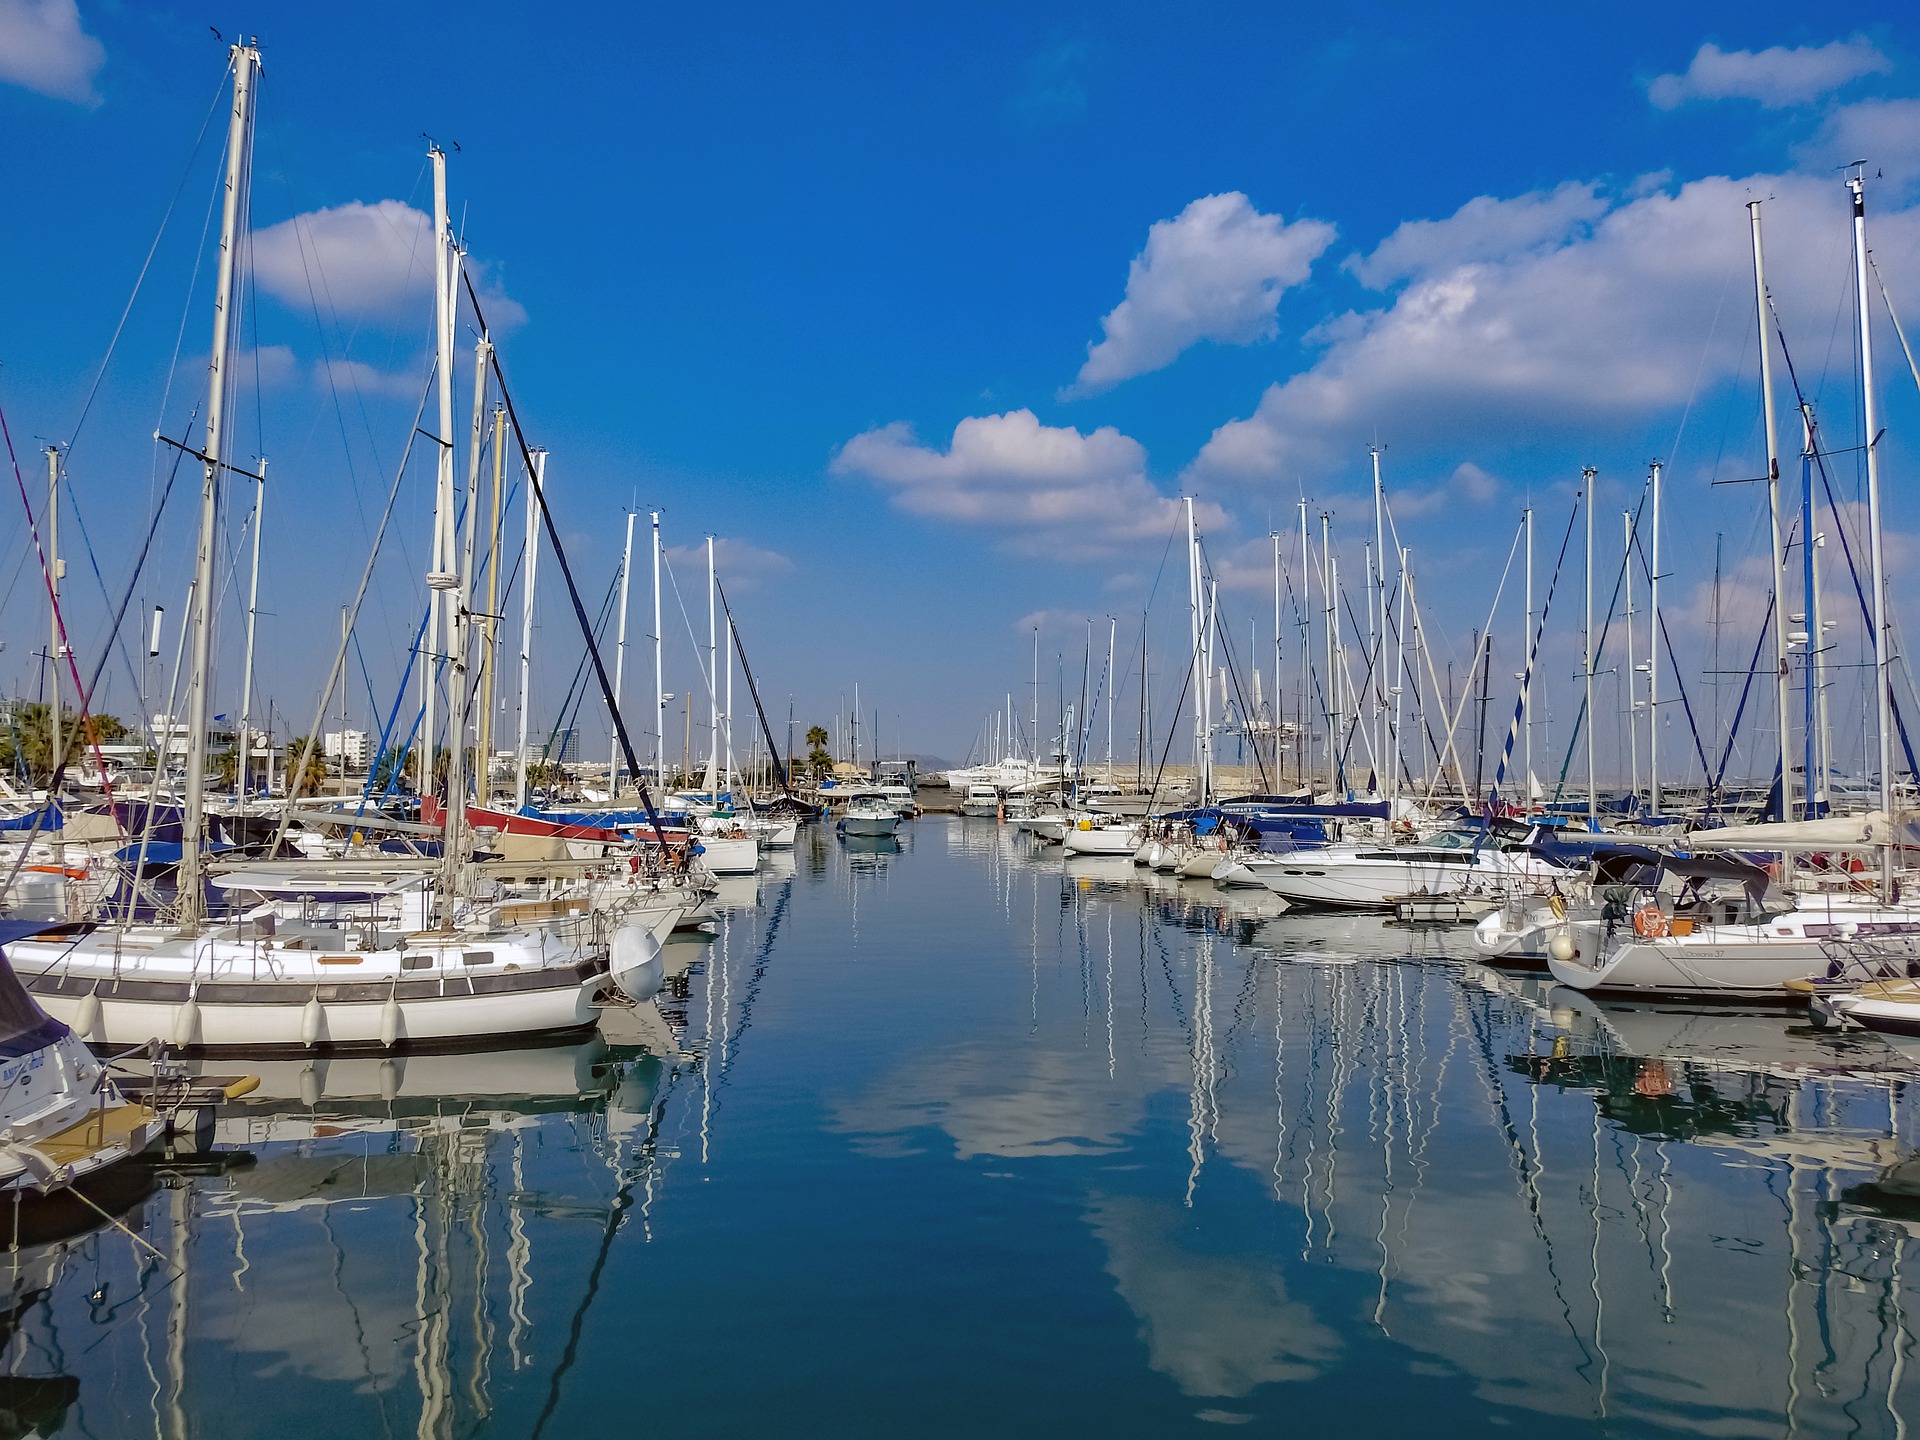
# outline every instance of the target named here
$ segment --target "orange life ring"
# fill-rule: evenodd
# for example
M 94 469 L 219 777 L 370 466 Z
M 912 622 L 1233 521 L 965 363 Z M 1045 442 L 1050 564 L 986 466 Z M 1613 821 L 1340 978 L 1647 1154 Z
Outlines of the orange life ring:
M 1667 917 L 1656 905 L 1648 904 L 1636 910 L 1633 917 L 1634 933 L 1643 938 L 1664 938 L 1672 931 Z

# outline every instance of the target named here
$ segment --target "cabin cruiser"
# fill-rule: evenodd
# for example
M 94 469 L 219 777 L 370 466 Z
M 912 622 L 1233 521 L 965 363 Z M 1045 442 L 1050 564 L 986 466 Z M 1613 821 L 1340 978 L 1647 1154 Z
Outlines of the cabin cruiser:
M 896 835 L 902 818 L 893 800 L 879 791 L 863 791 L 849 796 L 837 828 L 842 835 L 872 837 Z
M 968 783 L 962 807 L 962 814 L 978 818 L 996 818 L 1001 812 L 1002 798 L 1000 792 L 991 784 L 980 782 Z
M 1294 903 L 1348 908 L 1391 909 L 1396 898 L 1416 894 L 1490 894 L 1517 886 L 1547 886 L 1571 873 L 1572 861 L 1545 848 L 1541 829 L 1497 820 L 1484 827 L 1464 827 L 1440 831 L 1421 843 L 1387 847 L 1349 845 L 1294 853 L 1257 871 L 1268 888 Z

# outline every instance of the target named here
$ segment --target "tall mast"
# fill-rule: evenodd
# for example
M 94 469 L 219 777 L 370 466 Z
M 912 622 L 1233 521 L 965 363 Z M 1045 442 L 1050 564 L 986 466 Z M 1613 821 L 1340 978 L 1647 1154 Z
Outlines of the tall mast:
M 243 798 L 246 793 L 250 756 L 250 722 L 253 681 L 262 529 L 264 520 L 265 472 L 267 461 L 262 457 L 256 477 L 256 504 L 253 520 L 251 564 L 236 763 L 236 794 Z
M 1323 621 L 1326 662 L 1325 671 L 1325 702 L 1323 708 L 1326 713 L 1328 782 L 1330 792 L 1339 790 L 1339 767 L 1337 734 L 1339 717 L 1339 692 L 1335 664 L 1337 641 L 1334 590 L 1334 570 L 1330 538 L 1330 513 L 1323 511 L 1321 516 L 1322 526 L 1322 582 L 1325 611 Z
M 1204 670 L 1202 607 L 1203 603 L 1193 502 L 1191 497 L 1184 497 L 1189 566 L 1190 638 L 1192 659 L 1191 669 L 1194 676 L 1193 697 L 1194 734 L 1193 759 L 1196 787 L 1204 783 L 1201 779 L 1205 747 L 1205 690 L 1209 682 Z
M 1856 172 L 1846 180 L 1852 196 L 1857 307 L 1869 514 L 1878 744 L 1880 810 L 1893 814 L 1894 794 L 1892 749 L 1891 679 L 1878 453 L 1880 432 L 1874 375 L 1867 279 L 1868 251 L 1866 242 L 1864 196 L 1864 162 L 1857 162 Z M 1893 852 L 1891 846 L 1881 846 L 1881 900 L 1890 903 L 1893 897 Z
M 1622 673 L 1625 679 L 1625 714 L 1630 762 L 1630 796 L 1637 805 L 1639 790 L 1638 731 L 1636 712 L 1638 686 L 1636 682 L 1633 597 L 1634 591 L 1632 567 L 1634 539 L 1633 515 L 1631 511 L 1622 510 L 1625 563 L 1623 577 L 1625 596 L 1625 666 Z
M 1301 584 L 1297 607 L 1301 636 L 1300 654 L 1301 680 L 1297 695 L 1297 710 L 1301 723 L 1300 782 L 1310 788 L 1311 730 L 1310 713 L 1307 708 L 1311 701 L 1311 614 L 1309 584 L 1310 569 L 1308 531 L 1307 504 L 1304 498 L 1298 502 L 1300 529 Z
M 57 446 L 49 445 L 46 450 L 48 460 L 47 549 L 49 608 L 49 638 L 47 668 L 48 723 L 50 732 L 49 764 L 56 764 L 62 754 L 61 736 L 60 661 L 62 649 L 60 631 L 59 594 L 64 567 L 59 557 L 58 534 L 60 457 Z M 48 801 L 55 801 L 50 772 Z
M 652 551 L 653 622 L 654 669 L 655 679 L 654 711 L 656 722 L 656 781 L 664 787 L 664 733 L 667 699 L 664 687 L 663 639 L 661 601 L 661 544 L 660 511 L 651 511 Z
M 1596 468 L 1589 466 L 1582 469 L 1586 507 L 1585 550 L 1585 631 L 1583 639 L 1587 776 L 1587 812 L 1590 825 L 1597 825 L 1597 806 L 1595 754 L 1593 607 L 1594 515 L 1596 504 Z
M 519 693 L 516 756 L 516 810 L 527 804 L 531 657 L 540 533 L 539 526 L 539 508 L 544 492 L 547 451 L 535 447 L 531 452 L 533 467 L 529 477 L 529 492 L 525 498 L 525 578 L 522 607 L 522 634 L 519 661 Z
M 1269 715 L 1271 722 L 1271 749 L 1274 786 L 1279 789 L 1280 762 L 1281 706 L 1282 617 L 1281 606 L 1281 557 L 1279 532 L 1271 533 L 1274 574 L 1274 658 L 1272 691 L 1269 701 Z
M 466 858 L 467 806 L 467 727 L 469 714 L 472 595 L 481 466 L 485 432 L 485 402 L 490 344 L 484 333 L 476 342 L 474 380 L 471 410 L 469 464 L 465 490 L 464 520 L 459 539 L 458 571 L 447 612 L 449 634 L 450 694 L 448 722 L 449 762 L 443 847 L 442 926 L 452 924 L 452 899 L 459 891 Z M 450 269 L 457 275 L 459 256 L 450 256 Z M 448 291 L 449 308 L 455 297 Z
M 1372 597 L 1369 601 L 1369 664 L 1373 678 L 1369 688 L 1369 702 L 1375 736 L 1374 752 L 1376 760 L 1385 753 L 1384 732 L 1385 713 L 1381 658 L 1387 633 L 1383 493 L 1381 474 L 1380 446 L 1369 446 L 1371 458 L 1375 531 L 1373 548 L 1368 561 Z
M 1789 820 L 1793 814 L 1790 751 L 1789 705 L 1790 685 L 1787 644 L 1786 595 L 1783 581 L 1785 573 L 1771 341 L 1768 294 L 1765 281 L 1760 200 L 1748 201 L 1756 296 L 1764 434 L 1766 447 L 1771 553 L 1770 592 L 1773 598 L 1774 678 L 1781 790 L 1779 820 Z
M 1649 602 L 1651 637 L 1649 649 L 1647 699 L 1649 722 L 1649 781 L 1651 814 L 1658 815 L 1663 811 L 1659 764 L 1660 717 L 1658 708 L 1659 698 L 1660 650 L 1663 639 L 1660 603 L 1662 493 L 1663 464 L 1656 460 L 1651 463 L 1651 552 L 1649 558 Z
M 1114 703 L 1117 697 L 1117 678 L 1115 670 L 1117 631 L 1117 617 L 1109 616 L 1110 625 L 1109 650 L 1106 681 L 1108 692 L 1106 709 L 1107 713 L 1107 781 L 1111 785 L 1113 766 L 1113 735 Z
M 617 630 L 616 661 L 613 685 L 614 707 L 618 709 L 622 696 L 628 615 L 635 512 L 628 511 L 624 550 L 620 578 L 619 620 Z M 617 795 L 620 755 L 618 729 L 615 725 L 610 754 L 609 777 L 609 801 Z
M 453 569 L 452 544 L 449 535 L 453 510 L 453 332 L 451 312 L 450 235 L 447 204 L 446 155 L 438 145 L 430 144 L 434 191 L 435 294 L 435 370 L 438 404 L 438 453 L 432 542 L 429 555 L 429 616 L 421 655 L 422 717 L 418 773 L 420 794 L 430 794 L 434 790 L 433 755 L 436 732 L 437 661 L 442 650 L 445 610 L 441 591 Z
M 484 804 L 491 799 L 491 764 L 493 745 L 493 715 L 497 685 L 499 592 L 505 440 L 505 407 L 497 404 L 493 411 L 493 456 L 488 561 L 488 593 L 482 625 L 483 637 L 481 658 L 482 686 L 480 703 L 476 708 L 477 731 L 475 747 L 478 791 Z
M 1814 815 L 1827 804 L 1829 753 L 1825 645 L 1826 626 L 1821 599 L 1818 554 L 1824 543 L 1824 535 L 1816 532 L 1812 470 L 1816 449 L 1816 427 L 1811 404 L 1803 404 L 1802 494 L 1803 512 L 1802 534 L 1806 537 L 1804 574 L 1808 643 L 1807 678 L 1810 698 L 1805 722 L 1808 727 L 1806 788 L 1807 814 Z
M 206 416 L 203 483 L 191 617 L 193 640 L 188 696 L 188 746 L 185 782 L 182 860 L 179 871 L 179 917 L 183 930 L 195 927 L 203 914 L 203 844 L 206 734 L 210 708 L 214 573 L 220 474 L 224 461 L 229 348 L 235 327 L 235 268 L 242 228 L 248 221 L 255 78 L 259 68 L 259 50 L 250 43 L 232 46 L 231 61 L 234 77 L 228 138 Z
M 1402 659 L 1404 654 L 1409 583 L 1407 575 L 1410 551 L 1402 545 L 1399 550 L 1398 618 L 1395 641 L 1395 669 L 1392 683 L 1394 744 L 1390 760 L 1392 781 L 1389 792 L 1390 798 L 1397 802 L 1402 753 L 1403 711 Z
M 710 734 L 706 789 L 710 800 L 716 795 L 715 775 L 719 749 L 719 692 L 717 666 L 717 623 L 715 605 L 716 578 L 714 537 L 709 535 L 706 539 L 709 603 L 709 663 L 707 669 L 708 686 L 710 694 Z
M 1531 745 L 1533 718 L 1531 711 L 1530 681 L 1536 648 L 1534 584 L 1534 510 L 1529 506 L 1523 511 L 1526 542 L 1526 590 L 1527 634 L 1522 676 L 1523 733 L 1525 774 L 1524 791 L 1526 812 L 1531 813 L 1533 802 L 1533 769 Z

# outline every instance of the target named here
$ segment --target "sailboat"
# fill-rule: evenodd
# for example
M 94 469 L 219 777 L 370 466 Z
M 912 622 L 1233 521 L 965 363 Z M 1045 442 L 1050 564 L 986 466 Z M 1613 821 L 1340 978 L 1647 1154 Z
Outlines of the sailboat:
M 174 915 L 150 922 L 81 922 L 15 944 L 12 959 L 26 987 L 50 1014 L 90 1044 L 123 1049 L 157 1039 L 182 1049 L 233 1051 L 458 1047 L 586 1034 L 622 975 L 641 992 L 659 983 L 659 944 L 644 927 L 622 927 L 590 908 L 526 927 L 505 924 L 500 907 L 472 893 L 465 807 L 448 806 L 439 874 L 399 889 L 397 907 L 374 906 L 343 917 L 288 918 L 268 899 L 225 921 L 208 918 L 205 796 L 219 495 L 227 453 L 228 358 L 239 330 L 234 266 L 244 249 L 259 50 L 250 41 L 231 48 L 232 91 L 203 449 L 194 452 L 204 463 L 193 609 L 184 819 Z M 450 792 L 463 794 L 471 544 L 462 566 L 455 541 L 450 446 L 442 444 L 431 587 L 438 617 L 444 599 L 453 685 Z M 445 153 L 434 145 L 437 369 L 442 430 L 451 431 L 454 315 L 461 259 L 447 221 Z

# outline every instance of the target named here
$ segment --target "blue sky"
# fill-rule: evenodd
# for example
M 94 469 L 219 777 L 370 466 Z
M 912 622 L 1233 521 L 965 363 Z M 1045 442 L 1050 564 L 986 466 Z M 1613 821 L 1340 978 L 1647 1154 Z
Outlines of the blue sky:
M 1875 254 L 1904 321 L 1920 307 L 1920 71 L 1891 8 L 1758 6 L 1434 7 L 581 7 L 564 13 L 482 4 L 460 17 L 402 7 L 262 5 L 237 18 L 156 5 L 0 0 L 0 122 L 9 132 L 9 213 L 0 241 L 0 397 L 31 480 L 35 445 L 69 438 L 163 216 L 173 212 L 73 452 L 70 481 L 109 591 L 122 586 L 153 496 L 156 423 L 182 431 L 208 342 L 200 240 L 219 147 L 195 142 L 222 88 L 225 48 L 207 25 L 243 19 L 266 48 L 254 193 L 258 399 L 246 397 L 246 450 L 272 457 L 260 690 L 304 727 L 425 375 L 430 301 L 407 273 L 409 212 L 428 206 L 423 131 L 452 143 L 452 202 L 503 328 L 501 348 L 532 438 L 552 450 L 553 497 L 591 605 L 610 582 L 626 506 L 663 507 L 670 546 L 714 533 L 770 712 L 829 720 L 857 681 L 886 743 L 963 758 L 984 714 L 1025 682 L 1037 622 L 1046 674 L 1078 666 L 1086 619 L 1115 613 L 1132 654 L 1179 493 L 1198 496 L 1237 645 L 1273 643 L 1262 561 L 1268 527 L 1331 508 L 1344 576 L 1360 573 L 1369 442 L 1378 440 L 1438 656 L 1466 661 L 1529 495 L 1555 544 L 1581 463 L 1601 468 L 1604 579 L 1649 458 L 1670 459 L 1668 621 L 1691 666 L 1708 669 L 1707 592 L 1721 535 L 1724 668 L 1744 668 L 1766 540 L 1751 487 L 1710 486 L 1761 468 L 1745 199 L 1765 196 L 1773 292 L 1831 435 L 1854 434 L 1842 161 L 1869 154 Z M 416 457 L 360 639 L 352 712 L 389 700 L 422 590 L 432 471 Z M 43 622 L 16 512 L 7 522 L 0 676 L 33 694 Z M 1915 388 L 1880 317 L 1892 549 L 1907 554 Z M 543 587 L 536 733 L 550 721 L 580 656 L 567 614 Z M 1155 707 L 1170 707 L 1184 666 L 1183 578 L 1169 577 L 1154 602 Z M 176 500 L 140 596 L 180 613 L 192 514 Z M 98 655 L 105 603 L 84 557 L 67 581 L 81 660 Z M 1559 623 L 1544 667 L 1562 734 L 1578 635 Z M 668 690 L 702 686 L 670 597 Z M 1519 619 L 1508 589 L 1495 676 L 1517 669 Z M 235 591 L 223 596 L 223 685 L 237 687 Z M 697 627 L 700 577 L 690 549 L 674 567 Z M 112 664 L 105 708 L 132 710 L 133 677 Z M 1124 682 L 1118 729 L 1130 738 L 1138 698 Z

